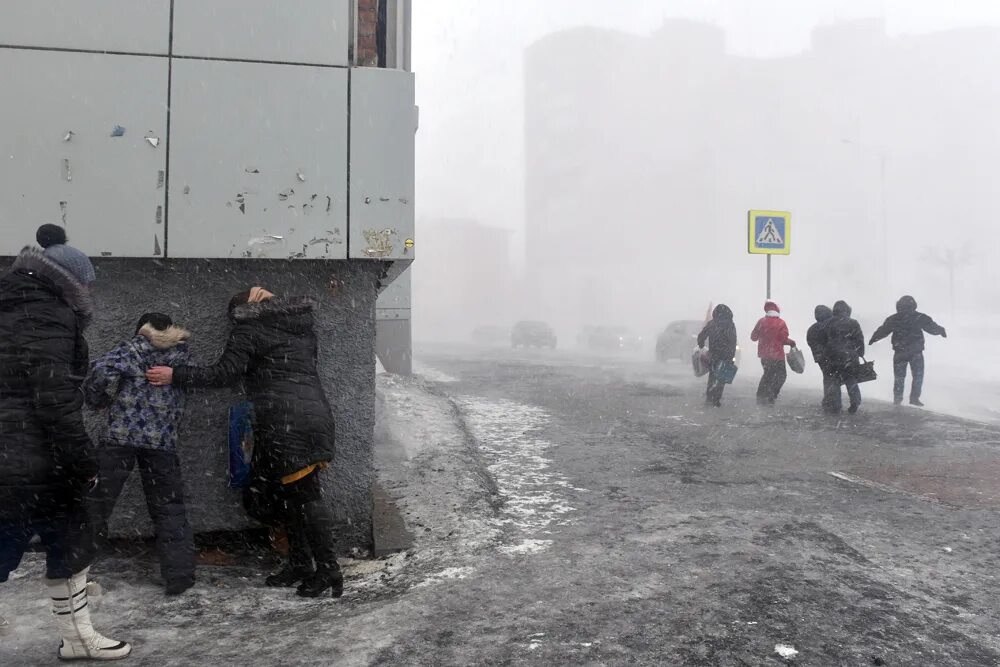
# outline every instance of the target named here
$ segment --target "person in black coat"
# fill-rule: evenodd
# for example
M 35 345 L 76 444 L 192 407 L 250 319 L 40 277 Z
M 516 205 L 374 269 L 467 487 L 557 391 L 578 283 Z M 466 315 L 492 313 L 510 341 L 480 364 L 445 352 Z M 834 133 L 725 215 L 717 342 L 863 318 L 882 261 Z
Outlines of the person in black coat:
M 849 400 L 849 413 L 854 414 L 859 410 L 862 398 L 856 376 L 860 363 L 860 359 L 865 354 L 865 340 L 859 323 L 851 318 L 852 308 L 843 300 L 835 302 L 832 311 L 833 316 L 825 326 L 826 336 L 825 356 L 835 377 L 846 387 Z M 840 404 L 840 390 L 838 385 L 836 392 L 836 403 Z
M 5 582 L 20 563 L 31 539 L 37 535 L 45 549 L 47 588 L 62 640 L 58 654 L 61 659 L 115 659 L 127 656 L 132 649 L 127 643 L 105 638 L 93 629 L 87 600 L 87 574 L 94 555 L 92 528 L 87 511 L 90 495 L 98 483 L 98 465 L 83 421 L 81 384 L 87 371 L 88 349 L 82 333 L 92 317 L 92 305 L 86 282 L 94 272 L 86 255 L 69 246 L 62 246 L 65 265 L 37 249 L 27 248 L 20 253 L 10 270 L 0 278 L 0 582 Z
M 717 407 L 721 406 L 721 400 L 725 385 L 718 377 L 718 372 L 721 364 L 725 362 L 733 362 L 737 347 L 737 335 L 732 312 L 730 308 L 724 304 L 718 304 L 714 309 L 712 318 L 698 335 L 697 342 L 699 348 L 704 348 L 707 342 L 710 362 L 710 367 L 706 392 L 706 403 Z
M 814 360 L 821 371 L 823 379 L 823 394 L 822 407 L 825 412 L 832 413 L 839 413 L 842 407 L 840 385 L 840 379 L 827 356 L 828 333 L 826 329 L 833 317 L 833 312 L 827 305 L 817 305 L 814 312 L 816 322 L 807 330 L 807 343 L 812 353 Z
M 313 302 L 301 297 L 278 298 L 259 286 L 233 297 L 229 307 L 233 327 L 221 358 L 211 366 L 154 367 L 147 372 L 148 379 L 156 385 L 175 384 L 180 387 L 220 387 L 242 383 L 254 409 L 254 448 L 252 457 L 253 479 L 244 496 L 248 513 L 265 524 L 282 526 L 289 537 L 290 557 L 287 567 L 266 580 L 270 586 L 290 586 L 300 581 L 299 596 L 315 597 L 332 588 L 334 597 L 342 594 L 343 578 L 336 559 L 331 511 L 321 494 L 320 472 L 334 457 L 334 420 L 317 371 L 317 341 L 313 326 Z
M 930 316 L 917 311 L 917 302 L 911 295 L 900 297 L 896 305 L 896 314 L 890 316 L 872 335 L 869 346 L 890 335 L 894 353 L 894 402 L 897 406 L 902 403 L 906 380 L 907 366 L 911 368 L 913 375 L 910 397 L 910 404 L 920 407 L 924 406 L 920 399 L 924 375 L 924 360 L 923 353 L 925 346 L 924 332 L 934 335 L 947 336 L 945 328 L 937 324 Z

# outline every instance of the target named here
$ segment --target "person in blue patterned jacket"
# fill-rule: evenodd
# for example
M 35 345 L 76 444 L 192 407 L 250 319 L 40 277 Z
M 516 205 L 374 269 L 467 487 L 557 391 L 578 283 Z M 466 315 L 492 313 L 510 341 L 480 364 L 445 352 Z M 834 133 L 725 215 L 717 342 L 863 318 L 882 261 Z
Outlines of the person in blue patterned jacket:
M 181 594 L 194 584 L 195 556 L 192 528 L 186 517 L 181 470 L 176 450 L 179 423 L 184 410 L 184 392 L 173 386 L 157 387 L 146 381 L 145 371 L 154 366 L 191 364 L 187 331 L 174 325 L 170 317 L 161 313 L 147 313 L 140 318 L 135 335 L 92 363 L 84 388 L 86 402 L 93 409 L 107 409 L 107 424 L 101 436 L 98 457 L 101 481 L 96 506 L 99 536 L 107 540 L 107 523 L 126 480 L 134 467 L 138 463 L 148 508 L 156 532 L 156 547 L 167 595 Z

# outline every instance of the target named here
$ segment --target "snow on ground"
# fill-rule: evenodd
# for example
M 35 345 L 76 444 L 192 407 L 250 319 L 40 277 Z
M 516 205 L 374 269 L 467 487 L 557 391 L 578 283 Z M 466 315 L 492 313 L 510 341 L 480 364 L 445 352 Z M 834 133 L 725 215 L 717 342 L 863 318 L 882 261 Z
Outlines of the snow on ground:
M 499 547 L 502 552 L 512 554 L 534 553 L 547 547 L 552 542 L 542 539 L 552 525 L 563 525 L 570 520 L 565 516 L 576 509 L 566 504 L 564 491 L 571 487 L 567 478 L 554 470 L 552 463 L 545 455 L 551 444 L 537 435 L 551 419 L 544 409 L 507 400 L 491 400 L 464 395 L 454 400 L 470 432 L 483 452 L 489 470 L 503 499 L 499 522 L 508 536 L 518 543 Z

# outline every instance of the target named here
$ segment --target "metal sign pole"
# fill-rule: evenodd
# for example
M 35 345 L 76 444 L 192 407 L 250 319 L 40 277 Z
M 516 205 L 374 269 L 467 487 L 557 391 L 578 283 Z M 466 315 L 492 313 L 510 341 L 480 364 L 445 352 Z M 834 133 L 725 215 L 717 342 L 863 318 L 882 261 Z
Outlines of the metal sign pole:
M 771 298 L 771 286 L 772 282 L 771 263 L 772 256 L 769 253 L 766 257 L 767 265 L 766 293 L 766 297 L 769 301 Z

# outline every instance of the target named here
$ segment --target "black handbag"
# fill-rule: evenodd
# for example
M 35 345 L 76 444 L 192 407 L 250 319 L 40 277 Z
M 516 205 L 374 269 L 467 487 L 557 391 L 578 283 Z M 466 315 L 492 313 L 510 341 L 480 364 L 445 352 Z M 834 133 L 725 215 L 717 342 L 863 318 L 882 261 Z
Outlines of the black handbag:
M 877 374 L 874 367 L 874 361 L 867 361 L 862 357 L 862 363 L 858 364 L 851 369 L 851 375 L 856 382 L 861 383 L 877 380 Z

